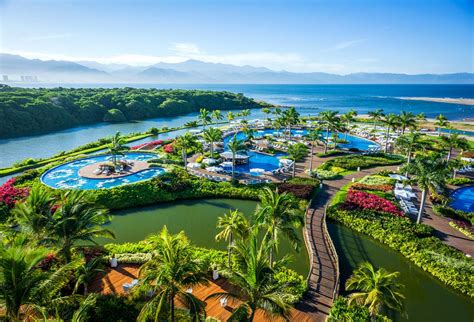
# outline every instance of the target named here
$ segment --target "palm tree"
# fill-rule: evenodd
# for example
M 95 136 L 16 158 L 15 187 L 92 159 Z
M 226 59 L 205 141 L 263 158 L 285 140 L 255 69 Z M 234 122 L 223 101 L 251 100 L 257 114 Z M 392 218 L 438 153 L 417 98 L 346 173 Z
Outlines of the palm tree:
M 390 132 L 391 129 L 395 129 L 399 124 L 398 116 L 392 113 L 384 117 L 382 121 L 386 126 L 386 130 L 385 145 L 384 152 L 387 153 L 388 149 L 388 143 Z
M 351 110 L 341 116 L 341 121 L 344 122 L 345 126 L 345 133 L 344 140 L 347 141 L 347 136 L 349 131 L 349 127 L 350 123 L 355 121 L 355 117 L 357 116 L 357 112 L 355 110 Z
M 292 176 L 295 177 L 295 174 L 296 162 L 302 160 L 307 155 L 308 151 L 307 147 L 302 143 L 295 143 L 297 144 L 289 145 L 287 152 L 289 157 L 293 162 L 293 167 Z
M 319 117 L 322 122 L 324 125 L 326 130 L 325 141 L 325 148 L 324 153 L 327 153 L 328 144 L 329 140 L 329 131 L 337 127 L 340 120 L 341 119 L 337 116 L 338 112 L 336 111 L 323 111 L 319 113 Z
M 194 148 L 199 146 L 199 142 L 196 137 L 188 132 L 185 133 L 185 134 L 177 138 L 175 142 L 177 149 L 181 149 L 182 153 L 183 163 L 184 161 L 184 167 L 187 172 L 187 155 L 188 149 Z M 211 150 L 211 158 L 213 150 Z M 203 131 L 206 131 L 203 133 L 206 133 L 207 129 Z
M 234 270 L 227 272 L 229 276 L 229 281 L 236 286 L 237 293 L 224 292 L 220 292 L 209 295 L 206 299 L 215 298 L 228 298 L 241 301 L 241 303 L 231 314 L 229 321 L 241 320 L 246 321 L 253 321 L 256 313 L 258 309 L 263 310 L 266 316 L 270 321 L 274 318 L 281 317 L 288 321 L 291 317 L 291 296 L 287 289 L 291 286 L 289 283 L 282 284 L 273 282 L 275 270 L 271 268 L 267 255 L 271 248 L 271 244 L 263 240 L 259 246 L 258 232 L 254 229 L 248 239 L 237 241 L 232 248 L 238 264 Z M 281 267 L 287 260 L 286 258 L 274 263 L 275 268 Z
M 398 121 L 399 119 L 399 126 L 400 124 L 402 130 L 401 134 L 403 135 L 404 134 L 406 129 L 408 128 L 412 129 L 416 128 L 417 122 L 416 117 L 413 113 L 404 111 L 402 111 L 399 116 Z
M 421 122 L 426 121 L 426 117 L 424 113 L 422 112 L 416 115 L 416 117 L 417 121 Z
M 217 223 L 217 228 L 222 229 L 215 237 L 216 241 L 224 240 L 228 241 L 228 267 L 230 271 L 232 269 L 231 262 L 231 247 L 233 246 L 235 237 L 246 237 L 249 229 L 249 224 L 243 214 L 237 210 L 229 210 L 229 213 L 224 215 L 223 217 L 219 217 Z
M 112 161 L 114 165 L 117 165 L 117 155 L 125 156 L 123 152 L 129 149 L 129 147 L 125 145 L 126 141 L 125 140 L 121 135 L 119 131 L 117 131 L 115 135 L 111 137 L 111 142 L 108 147 L 108 152 L 112 157 Z
M 206 127 L 206 125 L 210 123 L 212 120 L 210 114 L 210 113 L 207 109 L 203 108 L 201 108 L 199 113 L 198 118 L 201 122 L 203 125 L 205 129 Z
M 401 293 L 402 285 L 396 282 L 400 272 L 389 272 L 383 268 L 377 270 L 368 262 L 362 262 L 359 266 L 353 273 L 346 283 L 346 290 L 355 290 L 355 292 L 349 295 L 349 306 L 354 303 L 368 307 L 371 316 L 374 317 L 386 308 L 401 310 L 403 305 L 404 295 Z
M 291 132 L 292 126 L 293 126 L 299 123 L 299 118 L 300 114 L 298 113 L 294 107 L 290 107 L 290 108 L 285 110 L 282 114 L 283 123 L 287 126 L 288 131 L 289 135 L 289 139 L 291 139 Z
M 200 314 L 205 314 L 204 303 L 193 295 L 188 289 L 200 284 L 207 284 L 205 270 L 200 262 L 193 258 L 189 241 L 183 231 L 175 235 L 170 234 L 165 226 L 158 235 L 158 244 L 151 260 L 141 266 L 139 273 L 140 279 L 143 286 L 154 291 L 152 298 L 144 305 L 137 320 L 144 321 L 151 317 L 155 321 L 159 321 L 159 315 L 163 312 L 166 307 L 169 307 L 169 320 L 175 322 L 175 299 L 178 299 L 189 308 L 193 321 L 197 321 Z
M 210 127 L 212 128 L 205 129 L 203 133 L 203 138 L 210 146 L 210 152 L 211 158 L 213 157 L 214 153 L 214 143 L 217 142 L 221 141 L 223 136 L 223 132 L 218 128 Z
M 426 197 L 429 189 L 433 190 L 444 185 L 450 171 L 447 162 L 439 157 L 435 159 L 418 157 L 410 164 L 405 167 L 405 171 L 410 174 L 414 175 L 414 180 L 417 184 L 418 187 L 422 192 L 419 210 L 417 218 L 417 223 L 421 222 L 423 212 L 426 200 Z
M 268 117 L 271 113 L 272 115 L 272 112 L 270 108 L 262 108 L 262 112 L 266 115 L 267 119 L 267 120 L 271 122 L 271 118 L 269 117 Z
M 313 164 L 314 148 L 318 140 L 319 141 L 323 141 L 322 136 L 322 132 L 320 128 L 316 128 L 316 129 L 308 131 L 306 137 L 311 143 L 311 150 L 310 155 L 311 153 L 310 166 L 310 173 L 312 172 L 313 168 Z
M 223 116 L 221 110 L 213 110 L 211 114 L 211 118 L 216 120 L 217 122 L 223 119 Z
M 245 117 L 250 116 L 251 112 L 250 109 L 242 109 L 244 110 L 240 111 L 240 116 Z
M 378 130 L 377 129 L 377 122 L 380 122 L 383 118 L 385 115 L 383 109 L 376 109 L 376 110 L 368 112 L 369 117 L 373 120 L 374 126 L 374 131 Z
M 444 127 L 448 126 L 449 123 L 447 118 L 442 114 L 439 114 L 439 115 L 435 117 L 435 121 L 434 125 L 438 126 L 438 136 L 441 136 L 441 131 L 442 127 Z
M 230 122 L 235 119 L 235 114 L 231 111 L 229 111 L 228 113 L 227 111 L 226 118 L 228 121 L 229 122 Z
M 24 202 L 18 203 L 15 206 L 11 211 L 12 215 L 15 217 L 15 221 L 20 225 L 21 229 L 32 233 L 40 240 L 47 234 L 54 221 L 52 208 L 54 203 L 54 199 L 50 191 L 44 188 L 44 186 L 38 183 L 33 185 L 27 197 Z
M 62 192 L 60 198 L 60 205 L 54 214 L 55 221 L 50 231 L 48 239 L 61 247 L 60 252 L 64 255 L 66 262 L 71 262 L 71 249 L 74 244 L 79 241 L 84 241 L 96 243 L 92 238 L 96 237 L 115 238 L 113 232 L 100 226 L 110 221 L 110 217 L 107 210 L 91 201 L 84 191 L 74 190 Z
M 75 263 L 64 265 L 54 272 L 48 271 L 44 271 L 37 266 L 49 255 L 50 251 L 44 247 L 32 246 L 28 245 L 26 239 L 20 235 L 11 244 L 7 245 L 0 243 L 0 300 L 6 308 L 6 315 L 10 321 L 18 321 L 22 320 L 21 315 L 23 314 L 29 317 L 30 313 L 37 313 L 38 309 L 43 310 L 54 305 L 54 298 L 57 294 L 69 281 L 71 271 L 76 267 Z
M 407 157 L 407 165 L 411 163 L 412 157 L 414 152 L 422 150 L 426 150 L 430 145 L 428 142 L 421 140 L 421 133 L 414 133 L 411 135 L 407 135 L 401 136 L 396 140 L 395 144 L 398 149 L 405 152 Z
M 232 155 L 232 180 L 234 179 L 235 169 L 235 161 L 236 155 L 238 152 L 246 149 L 246 147 L 243 141 L 238 139 L 237 138 L 236 133 L 233 138 L 228 142 L 227 146 L 230 151 L 231 151 Z
M 293 197 L 285 192 L 279 193 L 266 186 L 259 195 L 260 203 L 255 214 L 255 220 L 256 224 L 262 227 L 266 230 L 265 239 L 272 243 L 268 254 L 270 267 L 272 267 L 274 259 L 274 253 L 278 252 L 278 247 L 281 235 L 283 235 L 288 239 L 295 250 L 299 250 L 300 240 L 295 228 L 304 224 L 304 217 Z
M 254 138 L 255 136 L 255 131 L 251 128 L 249 126 L 245 125 L 242 129 L 242 133 L 244 133 L 246 138 L 245 141 L 249 145 Z
M 88 286 L 99 273 L 103 273 L 104 271 L 103 267 L 102 258 L 96 257 L 91 260 L 87 262 L 86 260 L 83 261 L 81 266 L 79 266 L 75 272 L 76 284 L 75 282 L 74 293 L 76 293 L 79 287 L 83 286 L 83 292 L 84 296 L 88 296 Z
M 442 147 L 448 150 L 447 159 L 448 163 L 450 161 L 453 149 L 458 149 L 465 150 L 469 148 L 469 144 L 467 140 L 467 139 L 464 138 L 455 133 L 456 134 L 452 134 L 449 136 L 445 136 L 441 137 L 441 143 Z

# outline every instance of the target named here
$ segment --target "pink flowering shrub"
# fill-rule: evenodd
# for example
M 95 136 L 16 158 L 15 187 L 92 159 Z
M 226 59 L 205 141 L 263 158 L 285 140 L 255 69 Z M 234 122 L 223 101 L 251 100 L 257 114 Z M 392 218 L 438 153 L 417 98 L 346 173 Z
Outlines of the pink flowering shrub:
M 163 151 L 166 153 L 173 153 L 174 149 L 172 143 L 171 143 L 169 144 L 168 144 L 164 146 L 163 147 Z
M 4 203 L 7 207 L 12 208 L 18 200 L 21 200 L 27 197 L 28 195 L 29 190 L 26 188 L 17 188 L 13 185 L 16 179 L 12 178 L 4 183 L 4 184 L 0 186 L 0 204 Z
M 341 208 L 347 210 L 365 209 L 389 213 L 398 216 L 404 216 L 402 211 L 398 209 L 398 207 L 390 201 L 379 196 L 362 191 L 350 189 L 349 190 L 347 197 Z
M 131 150 L 137 150 L 144 147 L 149 148 L 149 149 L 157 147 L 162 145 L 164 141 L 162 140 L 154 140 L 156 141 L 148 142 L 134 146 L 131 147 Z

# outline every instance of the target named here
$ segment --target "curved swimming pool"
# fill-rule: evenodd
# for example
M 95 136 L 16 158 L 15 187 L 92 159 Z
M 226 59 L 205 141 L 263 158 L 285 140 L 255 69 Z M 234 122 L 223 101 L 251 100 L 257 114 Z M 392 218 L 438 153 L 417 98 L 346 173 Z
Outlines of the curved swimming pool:
M 466 187 L 460 188 L 454 191 L 451 195 L 451 197 L 453 200 L 450 205 L 452 208 L 463 211 L 468 212 L 474 212 L 474 186 L 470 186 Z
M 247 154 L 249 157 L 249 163 L 235 166 L 236 171 L 240 172 L 249 173 L 252 168 L 264 169 L 266 171 L 271 171 L 277 169 L 281 166 L 279 158 L 288 154 L 281 152 L 274 155 L 269 155 L 253 151 L 248 151 Z M 338 147 L 343 148 L 356 148 L 359 150 L 364 151 L 370 148 L 377 147 L 378 145 L 372 141 L 354 136 L 347 135 L 347 143 L 338 144 Z M 284 138 L 284 130 L 268 129 L 264 129 L 255 131 L 254 136 L 257 138 L 267 135 L 273 135 L 276 137 Z M 302 137 L 308 133 L 309 129 L 291 129 L 292 137 Z M 229 135 L 224 138 L 224 148 L 227 152 L 227 145 L 234 135 Z M 244 140 L 248 137 L 242 132 L 237 132 L 237 139 Z M 339 139 L 344 139 L 344 134 L 338 133 Z M 333 134 L 329 131 L 329 138 Z
M 166 171 L 162 168 L 156 167 L 143 170 L 135 173 L 120 177 L 114 178 L 90 178 L 82 177 L 79 173 L 80 169 L 88 165 L 101 162 L 105 162 L 110 160 L 110 155 L 99 155 L 77 160 L 62 164 L 47 171 L 41 177 L 42 183 L 50 187 L 57 189 L 72 189 L 91 190 L 111 188 L 146 180 L 164 173 Z M 142 153 L 126 153 L 123 158 L 128 161 L 146 161 L 158 157 L 154 154 Z

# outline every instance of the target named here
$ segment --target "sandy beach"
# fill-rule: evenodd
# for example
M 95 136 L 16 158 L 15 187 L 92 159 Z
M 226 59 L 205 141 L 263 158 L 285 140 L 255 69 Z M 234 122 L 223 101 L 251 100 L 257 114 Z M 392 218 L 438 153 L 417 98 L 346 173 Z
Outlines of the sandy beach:
M 444 98 L 424 97 L 397 97 L 398 99 L 407 100 L 425 101 L 434 102 L 444 103 L 455 104 L 469 105 L 474 106 L 474 99 L 468 98 Z

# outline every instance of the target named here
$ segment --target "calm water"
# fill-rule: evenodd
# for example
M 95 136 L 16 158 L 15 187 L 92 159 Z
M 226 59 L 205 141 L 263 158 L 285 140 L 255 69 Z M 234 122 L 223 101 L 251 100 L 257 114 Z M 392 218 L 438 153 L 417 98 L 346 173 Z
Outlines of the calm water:
M 467 297 L 457 293 L 411 263 L 398 253 L 370 238 L 339 225 L 329 223 L 329 230 L 337 250 L 340 261 L 341 281 L 341 288 L 343 292 L 343 285 L 354 269 L 361 261 L 368 261 L 377 267 L 383 267 L 390 271 L 396 271 L 400 272 L 399 282 L 405 285 L 403 292 L 406 298 L 405 303 L 405 309 L 409 319 L 398 314 L 390 316 L 395 321 L 419 321 L 442 322 L 468 322 L 474 320 L 474 302 Z
M 220 242 L 215 242 L 215 235 L 220 231 L 216 228 L 217 218 L 228 212 L 231 209 L 238 209 L 248 216 L 254 213 L 257 203 L 253 201 L 226 199 L 204 199 L 200 200 L 193 200 L 181 201 L 154 206 L 137 208 L 116 212 L 111 223 L 107 225 L 116 235 L 115 243 L 132 242 L 142 240 L 149 235 L 160 231 L 165 224 L 171 233 L 175 233 L 184 230 L 191 241 L 197 246 L 208 247 L 225 250 L 227 245 L 226 241 Z M 297 254 L 293 251 L 288 243 L 282 238 L 283 242 L 280 246 L 280 254 L 284 254 L 289 253 L 294 255 L 294 260 L 290 266 L 306 277 L 309 267 L 309 262 L 307 254 L 303 247 L 301 253 Z M 110 240 L 101 240 L 102 243 L 112 242 Z M 298 234 L 303 241 L 302 233 Z
M 343 284 L 355 267 L 362 261 L 369 261 L 377 267 L 383 267 L 391 271 L 400 271 L 400 282 L 405 285 L 404 293 L 406 297 L 405 307 L 410 321 L 428 321 L 432 322 L 441 321 L 472 321 L 474 317 L 474 306 L 471 300 L 464 296 L 458 294 L 412 264 L 399 254 L 366 236 L 362 235 L 340 225 L 329 224 L 329 230 L 334 242 L 340 258 L 341 279 Z M 184 230 L 192 242 L 198 246 L 211 247 L 226 250 L 226 242 L 217 243 L 214 238 L 218 231 L 215 227 L 217 218 L 232 209 L 237 208 L 247 215 L 253 214 L 257 202 L 228 199 L 205 199 L 198 200 L 179 201 L 163 205 L 125 210 L 115 213 L 112 222 L 107 226 L 116 233 L 118 243 L 138 241 L 153 233 L 158 232 L 165 224 L 173 234 Z M 309 266 L 308 258 L 306 253 L 303 249 L 300 254 L 296 256 L 291 266 L 301 274 L 306 276 Z M 294 254 L 287 243 L 283 242 L 280 249 L 280 254 L 290 253 Z M 396 321 L 403 321 L 407 318 L 396 315 L 392 317 Z
M 322 110 L 333 109 L 344 112 L 355 108 L 361 115 L 377 108 L 382 108 L 387 112 L 399 113 L 402 109 L 416 113 L 424 112 L 428 118 L 443 113 L 450 119 L 474 118 L 474 106 L 429 102 L 400 100 L 395 97 L 414 96 L 465 98 L 474 98 L 474 85 L 229 85 L 170 85 L 154 84 L 150 85 L 138 84 L 60 84 L 65 87 L 121 87 L 125 86 L 142 87 L 224 90 L 241 93 L 259 100 L 263 100 L 276 104 L 296 106 L 302 115 L 315 115 Z M 6 167 L 17 161 L 30 157 L 37 158 L 50 156 L 64 150 L 68 150 L 99 138 L 112 135 L 117 131 L 125 133 L 145 130 L 151 127 L 178 126 L 197 118 L 195 114 L 171 118 L 162 118 L 137 122 L 118 124 L 99 124 L 81 127 L 38 136 L 4 140 L 0 140 L 0 167 Z M 55 87 L 59 84 L 22 84 L 31 87 Z M 259 111 L 253 111 L 251 118 L 262 118 L 265 116 Z

